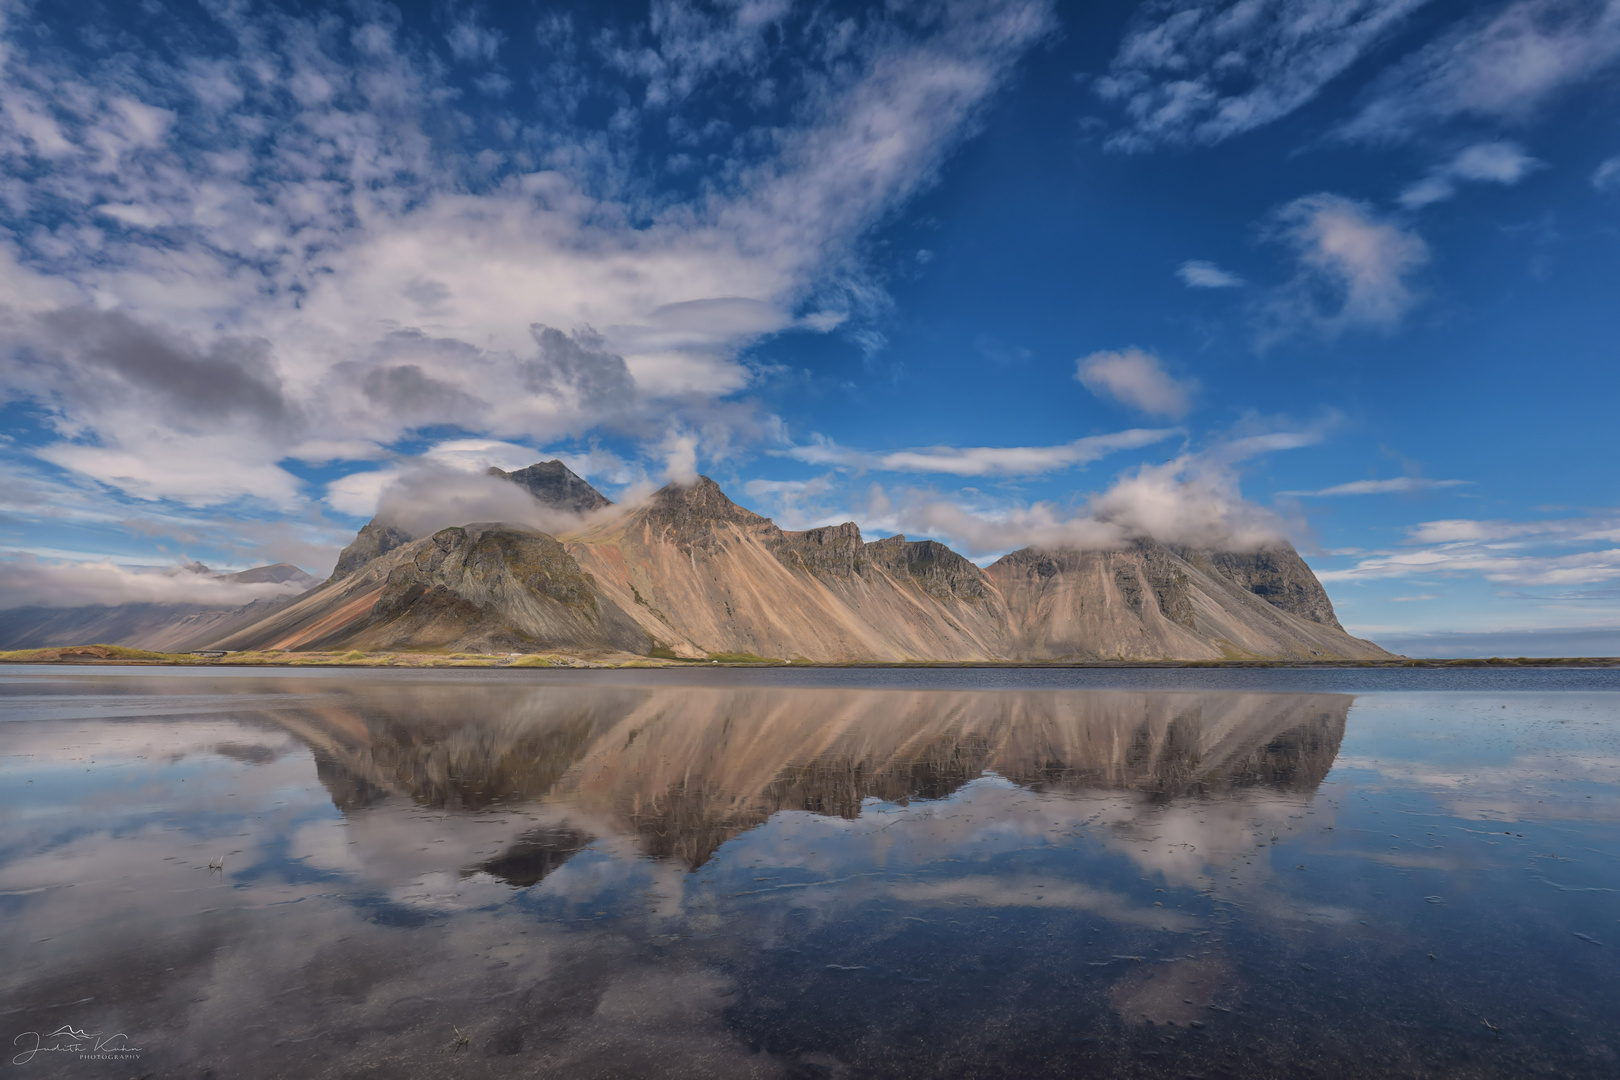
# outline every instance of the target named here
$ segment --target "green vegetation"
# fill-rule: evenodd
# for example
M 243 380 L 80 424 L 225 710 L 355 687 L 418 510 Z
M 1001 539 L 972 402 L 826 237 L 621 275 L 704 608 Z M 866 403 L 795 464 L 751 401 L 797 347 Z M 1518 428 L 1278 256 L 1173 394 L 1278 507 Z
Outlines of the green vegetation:
M 93 644 L 91 645 L 51 647 L 20 650 L 0 651 L 0 662 L 27 663 L 52 662 L 90 662 L 197 663 L 200 659 L 187 654 L 155 652 L 114 645 Z
M 787 661 L 774 658 L 768 658 L 749 653 L 731 652 L 712 652 L 708 654 L 708 660 L 724 663 L 783 664 Z

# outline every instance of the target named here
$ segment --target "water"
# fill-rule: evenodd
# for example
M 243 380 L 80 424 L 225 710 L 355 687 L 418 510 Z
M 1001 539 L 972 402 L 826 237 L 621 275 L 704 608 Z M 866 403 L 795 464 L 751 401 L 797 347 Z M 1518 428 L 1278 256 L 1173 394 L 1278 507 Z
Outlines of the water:
M 461 672 L 7 668 L 0 679 L 0 1031 L 17 1075 L 92 1077 L 1307 1077 L 1620 1075 L 1620 673 L 1610 670 Z

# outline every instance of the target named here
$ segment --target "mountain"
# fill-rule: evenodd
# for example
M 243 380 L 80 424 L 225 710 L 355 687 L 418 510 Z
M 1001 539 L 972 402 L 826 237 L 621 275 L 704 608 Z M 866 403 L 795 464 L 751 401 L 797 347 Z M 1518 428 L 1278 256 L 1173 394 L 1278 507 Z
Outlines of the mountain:
M 1332 694 L 820 689 L 810 693 L 783 687 L 486 685 L 478 689 L 485 708 L 467 712 L 464 691 L 444 684 L 378 682 L 353 685 L 339 704 L 266 713 L 264 722 L 290 731 L 311 748 L 320 780 L 343 812 L 393 799 L 410 806 L 453 811 L 522 806 L 503 839 L 477 845 L 493 855 L 475 867 L 520 884 L 532 884 L 600 835 L 629 837 L 648 855 L 698 869 L 724 842 L 785 810 L 860 819 L 872 798 L 895 803 L 944 798 L 988 772 L 1020 788 L 1069 794 L 1112 792 L 1111 828 L 1156 815 L 1170 799 L 1246 789 L 1297 795 L 1315 791 L 1336 761 L 1352 697 Z M 1182 824 L 1215 837 L 1227 827 L 1218 821 L 1201 831 L 1202 811 Z M 958 817 L 935 821 L 935 829 L 973 829 Z
M 854 523 L 791 532 L 731 501 L 714 481 L 702 476 L 692 485 L 667 485 L 643 504 L 556 537 L 507 523 L 478 523 L 415 539 L 378 520 L 367 524 L 324 585 L 215 642 L 228 649 L 413 648 L 495 651 L 667 652 L 687 659 L 729 654 L 821 661 L 1379 659 L 1390 654 L 1343 631 L 1317 578 L 1288 544 L 1244 553 L 1173 547 L 1145 539 L 1117 551 L 1017 551 L 984 570 L 941 544 L 895 536 L 867 543 Z M 504 475 L 551 507 L 582 514 L 612 505 L 558 461 Z
M 986 572 L 1008 604 L 1012 634 L 1008 653 L 1019 658 L 1152 659 L 1165 656 L 1193 660 L 1283 656 L 1301 659 L 1364 658 L 1388 654 L 1343 632 L 1323 587 L 1290 545 L 1245 554 L 1166 546 L 1145 538 L 1120 551 L 1017 551 L 994 563 Z
M 999 657 L 1006 623 L 1005 605 L 977 567 L 941 545 L 895 538 L 867 545 L 854 523 L 796 532 L 782 530 L 767 519 L 736 505 L 707 477 L 688 487 L 666 485 L 644 506 L 569 539 L 566 548 L 607 597 L 629 613 L 648 634 L 682 656 L 730 653 L 816 660 L 872 659 L 987 660 Z
M 460 651 L 528 651 L 554 649 L 647 653 L 655 644 L 612 600 L 604 596 L 557 540 L 539 532 L 501 524 L 475 524 L 443 529 L 429 537 L 408 542 L 282 606 L 253 625 L 222 636 L 214 647 L 226 649 L 444 649 Z
M 508 472 L 492 467 L 487 471 L 489 475 L 506 479 L 524 488 L 540 502 L 547 506 L 573 513 L 580 514 L 612 506 L 612 502 L 565 466 L 559 459 L 535 464 L 520 470 Z
M 217 638 L 259 621 L 288 595 L 303 593 L 321 580 L 290 564 L 280 563 L 227 574 L 216 574 L 199 565 L 178 572 L 206 575 L 226 584 L 267 586 L 255 591 L 267 594 L 248 603 L 224 607 L 193 603 L 181 604 L 148 602 L 68 607 L 31 606 L 0 611 L 0 649 L 36 648 L 92 642 L 132 646 L 163 651 L 185 651 L 200 648 Z
M 487 470 L 488 475 L 511 481 L 526 490 L 542 505 L 548 508 L 579 515 L 612 506 L 612 502 L 570 470 L 559 460 L 551 460 L 511 472 L 492 467 Z M 396 524 L 372 518 L 340 555 L 333 572 L 333 579 L 346 577 L 374 559 L 417 539 Z

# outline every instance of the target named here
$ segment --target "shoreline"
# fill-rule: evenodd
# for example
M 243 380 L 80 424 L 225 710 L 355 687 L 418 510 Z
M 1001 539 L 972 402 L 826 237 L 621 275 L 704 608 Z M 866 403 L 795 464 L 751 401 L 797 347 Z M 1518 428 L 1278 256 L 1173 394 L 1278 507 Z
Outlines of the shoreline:
M 0 664 L 81 666 L 304 667 L 428 669 L 667 669 L 758 668 L 815 669 L 1269 669 L 1509 668 L 1603 668 L 1620 666 L 1620 657 L 1414 658 L 1401 657 L 1382 661 L 1364 660 L 1241 659 L 1192 661 L 1162 660 L 852 661 L 818 662 L 720 654 L 704 659 L 673 659 L 625 654 L 585 656 L 554 653 L 510 654 L 387 652 L 248 652 L 217 655 L 159 652 L 99 644 L 0 651 Z

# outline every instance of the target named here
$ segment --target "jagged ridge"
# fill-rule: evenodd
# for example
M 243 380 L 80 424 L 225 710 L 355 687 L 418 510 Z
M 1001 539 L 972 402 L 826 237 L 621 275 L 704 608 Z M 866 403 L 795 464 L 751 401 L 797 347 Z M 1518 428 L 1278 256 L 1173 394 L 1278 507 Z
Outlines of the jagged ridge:
M 644 653 L 664 649 L 692 659 L 718 653 L 816 660 L 960 661 L 1090 659 L 1379 658 L 1386 652 L 1343 633 L 1321 584 L 1288 545 L 1249 553 L 1170 547 L 1146 538 L 1114 551 L 1017 551 L 984 570 L 942 544 L 897 536 L 866 542 L 854 522 L 791 532 L 730 500 L 713 480 L 702 476 L 690 485 L 667 485 L 642 505 L 560 538 L 510 525 L 444 531 L 427 540 L 409 540 L 377 520 L 362 530 L 329 583 L 256 627 L 220 642 L 221 647 L 539 647 Z M 503 475 L 566 510 L 600 510 L 608 501 L 556 461 Z

